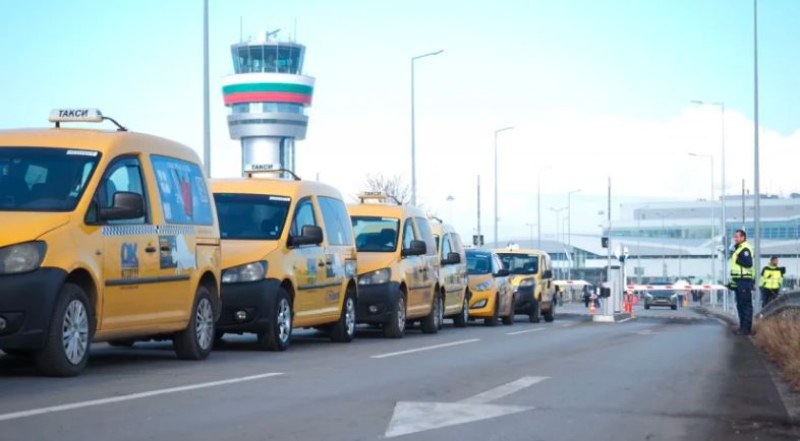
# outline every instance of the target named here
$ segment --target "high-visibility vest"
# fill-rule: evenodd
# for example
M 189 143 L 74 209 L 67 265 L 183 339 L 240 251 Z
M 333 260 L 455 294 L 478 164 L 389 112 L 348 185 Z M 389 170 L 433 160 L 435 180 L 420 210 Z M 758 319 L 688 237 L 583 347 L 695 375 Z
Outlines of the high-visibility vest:
M 783 276 L 781 270 L 777 266 L 767 265 L 762 272 L 761 282 L 761 286 L 767 289 L 776 290 L 780 289 L 783 283 Z
M 753 249 L 748 242 L 744 241 L 736 249 L 730 259 L 729 265 L 730 269 L 730 275 L 732 279 L 755 279 L 755 272 L 753 267 L 747 268 L 737 264 L 737 260 L 741 252 L 745 250 L 749 251 L 754 261 Z

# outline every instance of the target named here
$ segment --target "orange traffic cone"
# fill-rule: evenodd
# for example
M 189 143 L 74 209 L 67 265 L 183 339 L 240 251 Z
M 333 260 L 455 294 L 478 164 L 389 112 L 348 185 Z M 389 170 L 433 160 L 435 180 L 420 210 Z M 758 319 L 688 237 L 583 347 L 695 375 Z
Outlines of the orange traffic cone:
M 596 312 L 595 301 L 596 300 L 592 299 L 590 301 L 590 306 L 589 311 L 590 315 L 594 315 Z

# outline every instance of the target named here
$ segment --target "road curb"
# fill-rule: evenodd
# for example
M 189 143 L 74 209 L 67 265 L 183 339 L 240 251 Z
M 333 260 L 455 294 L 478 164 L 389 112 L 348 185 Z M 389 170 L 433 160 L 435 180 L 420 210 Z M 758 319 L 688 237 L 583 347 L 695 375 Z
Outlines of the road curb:
M 714 317 L 719 319 L 727 323 L 732 326 L 738 326 L 738 320 L 730 315 L 719 312 L 708 308 L 703 306 L 693 306 L 691 309 L 695 311 L 704 315 Z

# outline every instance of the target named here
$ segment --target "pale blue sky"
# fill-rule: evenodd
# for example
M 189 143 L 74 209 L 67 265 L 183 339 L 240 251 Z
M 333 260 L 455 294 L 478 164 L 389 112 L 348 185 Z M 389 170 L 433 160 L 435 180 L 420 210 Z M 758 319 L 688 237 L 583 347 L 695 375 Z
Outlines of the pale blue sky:
M 678 155 L 683 164 L 686 150 L 716 151 L 713 113 L 700 111 L 687 104 L 691 99 L 724 100 L 731 111 L 728 136 L 733 150 L 738 141 L 743 159 L 753 137 L 744 129 L 752 114 L 752 0 L 532 0 L 480 2 L 448 1 L 278 1 L 211 0 L 212 174 L 220 177 L 238 174 L 238 148 L 228 137 L 219 79 L 231 73 L 229 45 L 239 39 L 241 16 L 245 38 L 265 29 L 282 28 L 285 39 L 296 30 L 298 41 L 308 46 L 305 71 L 318 78 L 307 141 L 298 142 L 298 170 L 307 177 L 319 176 L 350 194 L 358 190 L 367 171 L 408 175 L 409 57 L 432 50 L 446 49 L 442 55 L 418 63 L 418 137 L 421 198 L 445 217 L 449 212 L 443 196 L 455 194 L 454 217 L 463 217 L 458 226 L 465 233 L 472 232 L 475 174 L 482 174 L 485 184 L 483 207 L 491 207 L 491 154 L 493 129 L 509 124 L 519 128 L 505 137 L 501 169 L 502 217 L 512 236 L 525 233 L 536 183 L 513 178 L 546 166 L 543 206 L 562 205 L 563 193 L 577 185 L 585 191 L 572 200 L 590 218 L 602 204 L 606 176 L 614 174 L 622 195 L 643 196 L 632 189 L 655 173 L 640 166 L 657 166 L 663 157 Z M 0 103 L 0 128 L 44 126 L 51 107 L 97 106 L 133 129 L 173 138 L 200 150 L 202 146 L 202 2 L 198 0 L 81 1 L 3 0 L 0 4 Z M 800 33 L 800 2 L 792 0 L 760 0 L 761 124 L 776 141 L 773 153 L 792 152 L 800 119 Z M 574 136 L 588 127 L 620 127 L 639 133 L 667 134 L 688 121 L 697 125 L 685 145 L 639 145 L 632 155 L 616 148 L 613 131 L 589 143 Z M 652 197 L 706 197 L 708 165 L 689 161 L 688 172 L 699 177 L 691 183 L 671 172 L 656 173 L 657 184 L 644 186 Z M 572 137 L 575 144 L 564 147 L 574 159 L 553 156 L 547 146 Z M 539 138 L 541 124 L 551 128 L 563 123 L 563 137 Z M 752 176 L 752 171 L 730 162 L 731 181 Z M 621 166 L 615 170 L 596 158 L 610 155 Z M 769 189 L 788 192 L 792 183 L 775 181 Z M 597 219 L 580 221 L 578 229 L 596 227 Z M 454 166 L 463 173 L 440 180 Z M 482 220 L 488 232 L 492 214 Z M 772 154 L 766 141 L 765 155 Z

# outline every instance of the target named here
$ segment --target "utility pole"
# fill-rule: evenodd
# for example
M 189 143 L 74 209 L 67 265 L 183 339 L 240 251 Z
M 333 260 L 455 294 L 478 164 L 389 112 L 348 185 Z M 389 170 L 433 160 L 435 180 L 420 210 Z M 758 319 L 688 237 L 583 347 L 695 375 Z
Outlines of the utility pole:
M 541 234 L 541 224 L 542 226 L 541 217 L 541 172 L 540 170 L 537 180 L 537 248 L 542 251 Z
M 204 140 L 203 149 L 203 153 L 204 169 L 207 177 L 211 178 L 211 167 L 210 163 L 211 159 L 210 134 L 210 109 L 209 86 L 209 7 L 208 0 L 204 0 L 203 19 L 203 136 Z
M 481 197 L 480 178 L 480 174 L 477 177 L 477 235 L 479 239 L 481 235 Z
M 753 0 L 753 44 L 754 66 L 754 185 L 754 230 L 753 234 L 754 240 L 754 252 L 753 267 L 755 275 L 755 286 L 759 286 L 760 276 L 760 256 L 761 252 L 760 241 L 761 232 L 760 227 L 760 165 L 759 142 L 759 91 L 758 68 L 758 22 L 757 18 L 758 4 L 758 0 Z

